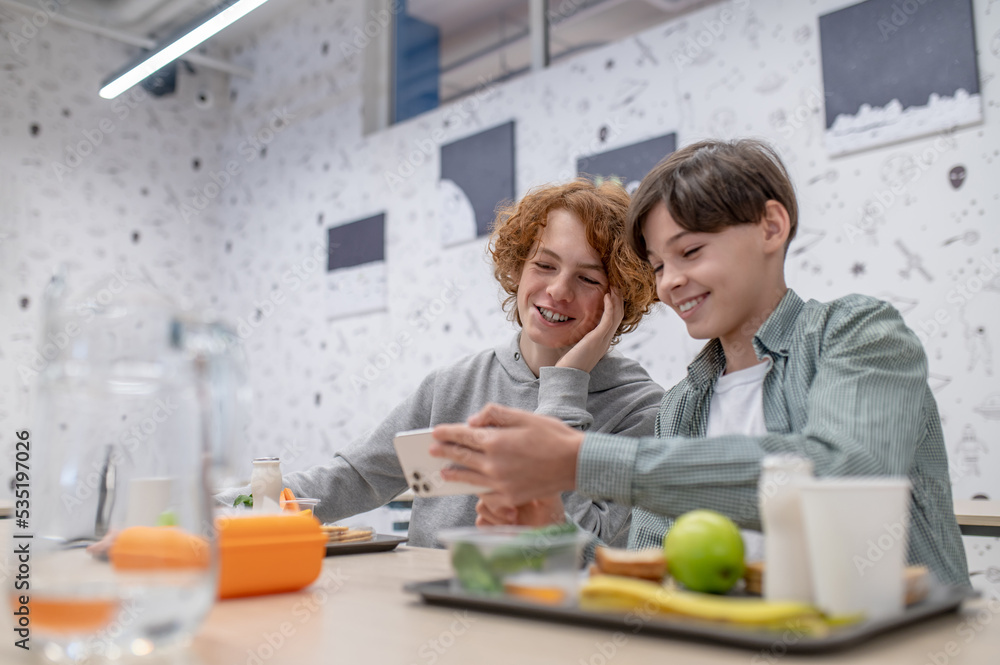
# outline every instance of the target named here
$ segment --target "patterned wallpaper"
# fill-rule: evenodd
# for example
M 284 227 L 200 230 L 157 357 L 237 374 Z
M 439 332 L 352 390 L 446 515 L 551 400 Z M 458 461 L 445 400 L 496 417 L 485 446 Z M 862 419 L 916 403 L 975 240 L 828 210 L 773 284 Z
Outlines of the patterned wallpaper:
M 246 457 L 281 454 L 287 470 L 317 463 L 376 424 L 431 369 L 510 336 L 481 240 L 442 246 L 442 220 L 457 213 L 453 184 L 439 182 L 440 146 L 514 119 L 517 192 L 573 176 L 577 158 L 676 131 L 680 146 L 705 137 L 759 136 L 774 142 L 790 167 L 800 198 L 800 230 L 787 259 L 788 282 L 803 296 L 826 300 L 857 291 L 894 302 L 924 341 L 953 466 L 955 496 L 1000 498 L 1000 190 L 1000 93 L 994 80 L 1000 65 L 1000 12 L 988 0 L 974 1 L 983 123 L 835 158 L 825 152 L 818 17 L 853 2 L 765 0 L 721 3 L 539 72 L 500 84 L 486 83 L 464 100 L 366 137 L 361 130 L 361 48 L 341 48 L 367 25 L 362 3 L 318 0 L 301 3 L 229 56 L 257 72 L 250 81 L 203 72 L 182 75 L 176 96 L 139 100 L 126 112 L 96 98 L 96 82 L 122 60 L 123 46 L 51 26 L 17 53 L 0 42 L 0 206 L 0 427 L 5 438 L 25 421 L 26 389 L 16 370 L 34 348 L 38 298 L 55 262 L 64 261 L 92 280 L 123 260 L 142 266 L 161 284 L 199 306 L 213 308 L 239 327 L 248 353 L 255 402 L 246 435 Z M 329 227 L 385 213 L 384 301 L 364 314 L 341 316 L 343 301 L 377 293 L 370 278 L 325 270 L 324 242 Z M 658 311 L 620 345 L 665 386 L 676 382 L 701 344 L 689 339 L 677 318 Z M 53 166 L 106 120 L 113 127 L 80 165 L 60 174 Z M 970 538 L 970 565 L 975 570 L 998 560 L 994 541 Z M 197 99 L 203 89 L 216 91 L 208 108 Z
M 220 255 L 218 225 L 214 217 L 194 227 L 175 213 L 182 192 L 203 179 L 218 159 L 225 114 L 208 101 L 227 95 L 225 78 L 200 72 L 182 78 L 175 96 L 156 98 L 137 88 L 110 102 L 96 95 L 102 79 L 132 55 L 123 45 L 47 22 L 40 28 L 26 31 L 22 14 L 0 11 L 0 209 L 0 429 L 3 442 L 28 425 L 32 378 L 45 365 L 50 341 L 39 337 L 44 287 L 59 265 L 64 266 L 70 285 L 82 288 L 105 282 L 117 290 L 142 278 L 159 285 L 185 303 L 206 308 L 216 296 L 212 283 L 214 258 Z M 6 464 L 1 493 L 9 497 Z M 4 446 L 4 460 L 13 455 L 13 446 Z

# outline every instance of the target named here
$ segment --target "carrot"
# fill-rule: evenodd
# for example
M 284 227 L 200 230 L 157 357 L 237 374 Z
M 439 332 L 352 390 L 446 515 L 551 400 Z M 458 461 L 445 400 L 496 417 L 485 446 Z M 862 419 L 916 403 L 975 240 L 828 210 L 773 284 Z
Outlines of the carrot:
M 289 488 L 285 487 L 280 494 L 280 501 L 285 501 L 284 510 L 292 512 L 299 512 L 299 507 L 296 501 L 296 498 L 293 493 Z

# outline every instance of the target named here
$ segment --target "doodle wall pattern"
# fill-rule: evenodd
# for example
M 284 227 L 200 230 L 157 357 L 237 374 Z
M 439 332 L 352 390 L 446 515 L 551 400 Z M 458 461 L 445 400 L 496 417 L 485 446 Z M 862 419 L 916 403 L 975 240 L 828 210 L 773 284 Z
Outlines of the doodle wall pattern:
M 1 441 L 15 430 L 29 428 L 33 385 L 38 374 L 69 337 L 40 338 L 44 286 L 61 265 L 71 289 L 106 284 L 117 293 L 142 279 L 157 284 L 187 304 L 209 308 L 216 297 L 214 264 L 221 255 L 216 217 L 202 193 L 219 169 L 219 136 L 224 126 L 224 111 L 211 100 L 227 100 L 226 78 L 198 72 L 181 80 L 174 96 L 157 98 L 138 87 L 109 102 L 96 96 L 102 79 L 129 55 L 122 45 L 50 23 L 40 27 L 26 22 L 21 14 L 0 12 L 0 197 L 0 421 Z M 187 219 L 177 213 L 181 205 L 196 199 L 204 204 Z M 13 469 L 13 446 L 5 446 L 0 469 Z M 0 479 L 0 496 L 10 496 L 9 477 Z
M 517 195 L 539 184 L 574 177 L 579 160 L 675 132 L 678 146 L 706 137 L 760 136 L 774 142 L 789 165 L 801 200 L 800 230 L 787 258 L 789 281 L 803 296 L 824 300 L 857 291 L 892 301 L 924 342 L 954 464 L 956 496 L 1000 495 L 1000 432 L 995 350 L 1000 344 L 1000 234 L 995 223 L 1000 203 L 992 185 L 1000 175 L 1000 126 L 991 121 L 1000 102 L 993 83 L 1000 55 L 983 49 L 977 61 L 985 122 L 833 158 L 827 152 L 819 18 L 857 4 L 844 2 L 793 3 L 773 1 L 720 3 L 532 75 L 487 87 L 460 101 L 368 137 L 359 130 L 361 98 L 335 94 L 323 109 L 315 83 L 329 76 L 342 91 L 359 75 L 359 54 L 338 59 L 317 46 L 336 37 L 310 25 L 309 11 L 264 35 L 243 54 L 247 63 L 303 62 L 300 80 L 280 81 L 278 75 L 235 84 L 234 117 L 253 115 L 286 98 L 297 121 L 279 138 L 256 180 L 268 183 L 267 194 L 247 191 L 245 201 L 225 202 L 218 215 L 240 221 L 232 240 L 241 253 L 222 265 L 226 274 L 237 264 L 282 267 L 265 259 L 259 248 L 281 243 L 288 263 L 324 229 L 308 219 L 356 219 L 385 203 L 388 306 L 386 313 L 333 322 L 319 299 L 304 293 L 258 344 L 273 350 L 283 338 L 301 339 L 303 351 L 262 361 L 271 418 L 251 429 L 255 447 L 291 431 L 326 455 L 348 438 L 364 431 L 412 389 L 429 369 L 509 335 L 480 239 L 441 246 L 442 225 L 476 218 L 461 193 L 441 188 L 441 147 L 514 120 Z M 679 322 L 661 310 L 621 343 L 620 350 L 641 360 L 657 380 L 669 386 L 678 380 L 701 343 L 688 338 Z M 1000 15 L 973 4 L 977 42 L 988 45 L 1000 32 Z M 242 281 L 226 302 L 259 298 Z M 323 395 L 320 409 L 296 388 L 307 375 L 313 396 Z M 280 227 L 258 212 L 261 201 L 267 209 L 282 209 Z M 972 450 L 980 475 L 962 470 Z M 328 288 L 320 275 L 305 291 Z M 969 427 L 983 447 L 967 443 Z M 905 24 L 892 37 L 905 42 Z M 341 30 L 352 29 L 350 14 Z
M 7 382 L 0 393 L 0 425 L 9 429 L 23 422 L 15 369 L 37 341 L 19 300 L 36 301 L 56 253 L 96 276 L 120 256 L 138 259 L 167 287 L 213 306 L 232 322 L 243 322 L 255 402 L 246 437 L 246 457 L 281 454 L 289 470 L 317 463 L 371 428 L 433 368 L 502 341 L 511 335 L 481 237 L 445 244 L 444 220 L 475 220 L 473 206 L 441 182 L 441 147 L 513 121 L 516 196 L 536 185 L 575 177 L 578 160 L 673 133 L 679 147 L 705 137 L 759 136 L 774 143 L 790 168 L 800 200 L 800 229 L 787 257 L 787 280 L 803 297 L 827 300 L 857 291 L 893 302 L 928 349 L 930 380 L 942 413 L 957 498 L 1000 497 L 1000 382 L 1000 99 L 1000 13 L 985 0 L 972 2 L 982 122 L 831 158 L 827 149 L 820 16 L 858 4 L 841 0 L 721 2 L 536 73 L 482 87 L 474 95 L 368 136 L 361 130 L 363 48 L 341 48 L 366 21 L 362 3 L 311 0 L 297 5 L 230 56 L 255 71 L 253 81 L 233 79 L 213 110 L 183 103 L 185 77 L 178 98 L 145 100 L 62 186 L 50 164 L 104 118 L 84 80 L 99 78 L 121 54 L 95 38 L 82 45 L 98 54 L 84 60 L 36 43 L 27 59 L 0 49 L 5 94 L 0 103 L 3 220 L 0 361 Z M 329 228 L 384 213 L 384 307 L 352 316 L 336 314 L 346 294 L 325 264 Z M 663 385 L 675 384 L 703 342 L 691 340 L 675 316 L 659 310 L 620 343 L 620 351 L 640 360 Z M 224 187 L 210 177 L 221 172 L 230 177 Z M 916 21 L 892 35 L 903 40 Z

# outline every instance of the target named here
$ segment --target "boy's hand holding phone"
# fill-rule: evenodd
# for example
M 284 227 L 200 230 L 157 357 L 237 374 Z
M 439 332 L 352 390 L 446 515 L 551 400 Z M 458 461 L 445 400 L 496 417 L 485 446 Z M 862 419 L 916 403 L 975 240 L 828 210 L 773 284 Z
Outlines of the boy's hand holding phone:
M 432 457 L 428 451 L 433 441 L 432 428 L 397 433 L 394 439 L 394 446 L 407 483 L 417 497 L 429 497 L 471 494 L 482 494 L 492 491 L 489 487 L 454 481 L 446 481 L 441 475 L 441 469 L 456 467 L 451 461 L 440 457 Z

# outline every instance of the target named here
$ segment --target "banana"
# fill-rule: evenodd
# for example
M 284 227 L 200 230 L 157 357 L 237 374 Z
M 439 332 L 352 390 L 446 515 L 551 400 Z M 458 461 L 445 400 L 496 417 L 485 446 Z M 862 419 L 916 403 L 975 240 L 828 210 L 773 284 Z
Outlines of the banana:
M 814 627 L 823 623 L 823 617 L 815 607 L 803 603 L 788 601 L 777 602 L 754 598 L 718 596 L 669 588 L 655 583 L 634 578 L 605 575 L 590 577 L 581 590 L 580 605 L 583 609 L 602 611 L 617 611 L 640 610 L 661 612 L 714 621 L 722 621 L 760 627 L 784 627 L 790 622 L 803 623 Z

